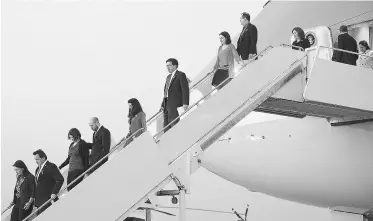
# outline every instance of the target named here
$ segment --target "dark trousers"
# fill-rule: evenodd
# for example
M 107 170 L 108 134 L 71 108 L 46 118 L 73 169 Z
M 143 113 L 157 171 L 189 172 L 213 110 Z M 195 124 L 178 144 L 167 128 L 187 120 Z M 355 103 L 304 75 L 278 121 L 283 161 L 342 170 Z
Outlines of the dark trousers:
M 11 218 L 10 221 L 21 221 L 25 218 L 30 215 L 33 209 L 33 205 L 32 204 L 28 210 L 24 210 L 22 204 L 21 206 L 18 198 L 17 201 L 15 205 L 13 206 L 11 214 Z
M 100 167 L 106 162 L 108 161 L 108 159 L 106 156 L 104 160 L 103 160 L 93 168 L 87 173 L 88 175 L 91 174 Z M 97 162 L 101 159 L 103 158 L 101 158 L 97 160 L 98 161 L 92 162 L 90 163 L 90 167 L 91 167 Z
M 168 130 L 181 120 L 178 117 L 179 117 L 179 114 L 176 106 L 174 107 L 170 105 L 168 105 L 167 100 L 168 99 L 165 99 L 166 105 L 165 105 L 166 107 L 164 111 L 164 132 L 168 131 Z M 179 119 L 175 120 L 177 118 Z M 169 123 L 173 122 L 172 123 L 172 124 Z
M 67 185 L 68 185 L 77 178 L 85 171 L 83 170 L 72 170 L 74 171 L 70 171 L 68 172 L 67 181 Z M 68 189 L 66 190 L 70 191 L 72 189 L 83 180 L 83 177 L 80 178 L 70 186 L 66 188 Z

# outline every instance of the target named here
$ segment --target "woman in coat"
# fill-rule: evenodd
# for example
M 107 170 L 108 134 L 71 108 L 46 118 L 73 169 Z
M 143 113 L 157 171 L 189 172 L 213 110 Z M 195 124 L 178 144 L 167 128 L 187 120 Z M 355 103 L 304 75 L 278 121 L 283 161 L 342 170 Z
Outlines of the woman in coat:
M 125 146 L 129 144 L 129 143 L 133 141 L 133 138 L 135 138 L 141 135 L 147 129 L 146 120 L 146 116 L 142 109 L 140 102 L 135 98 L 132 98 L 128 100 L 129 111 L 128 115 L 129 131 L 126 137 L 120 141 L 121 143 L 124 139 L 128 139 L 126 142 Z
M 292 33 L 295 39 L 292 44 L 294 46 L 298 46 L 291 49 L 300 50 L 298 47 L 305 49 L 310 47 L 310 43 L 308 39 L 305 38 L 305 34 L 303 30 L 299 27 L 295 27 L 294 29 L 293 27 Z
M 360 53 L 364 55 L 359 55 L 359 57 L 357 61 L 357 65 L 358 67 L 369 68 L 373 69 L 373 50 L 371 50 L 367 42 L 368 41 L 362 40 L 364 41 L 360 41 L 358 46 L 359 48 Z
M 17 160 L 14 164 L 14 169 L 16 173 L 17 180 L 16 182 L 12 204 L 14 205 L 11 214 L 11 221 L 21 221 L 25 218 L 31 214 L 33 208 L 35 184 L 35 178 L 29 171 L 27 167 L 23 161 Z
M 89 147 L 87 143 L 81 138 L 81 134 L 77 128 L 71 128 L 68 133 L 68 138 L 71 142 L 66 160 L 58 167 L 61 169 L 67 165 L 69 165 L 69 169 L 67 179 L 67 185 L 68 185 L 77 178 L 88 169 L 89 165 Z M 66 189 L 69 191 L 75 187 L 79 183 L 84 179 L 82 177 Z
M 242 61 L 237 52 L 234 46 L 231 42 L 231 38 L 228 32 L 224 31 L 219 34 L 219 39 L 221 43 L 221 45 L 218 50 L 217 60 L 214 66 L 214 70 L 212 71 L 215 71 L 214 76 L 212 81 L 212 85 L 215 87 L 221 88 L 226 84 L 233 78 L 234 74 L 234 60 L 236 60 L 239 64 L 243 65 Z M 221 85 L 219 85 L 223 82 L 225 82 Z

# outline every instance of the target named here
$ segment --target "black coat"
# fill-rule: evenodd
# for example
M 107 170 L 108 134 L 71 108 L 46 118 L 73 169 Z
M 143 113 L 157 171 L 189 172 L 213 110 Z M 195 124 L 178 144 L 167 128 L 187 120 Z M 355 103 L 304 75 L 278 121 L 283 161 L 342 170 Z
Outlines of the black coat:
M 185 73 L 177 70 L 173 78 L 170 83 L 168 90 L 167 106 L 174 108 L 182 107 L 184 105 L 189 105 L 189 84 Z M 162 101 L 161 107 L 165 110 L 167 109 L 164 100 Z M 166 85 L 165 83 L 164 90 L 166 90 Z M 168 77 L 170 77 L 171 73 Z
M 351 36 L 347 33 L 343 33 L 338 36 L 338 48 L 344 50 L 350 51 L 353 52 L 358 53 L 357 44 L 356 40 Z M 339 62 L 352 65 L 356 65 L 356 60 L 358 59 L 358 55 L 344 52 L 338 51 L 337 50 L 335 51 L 336 57 L 335 61 Z
M 299 41 L 300 42 L 295 41 L 291 44 L 294 46 L 299 46 L 297 47 L 293 47 L 291 48 L 295 50 L 300 50 L 298 47 L 302 47 L 301 48 L 305 49 L 310 47 L 310 43 L 307 39 L 303 39 Z
M 88 144 L 82 139 L 79 142 L 79 154 L 81 157 L 84 170 L 84 171 L 88 169 L 89 167 L 89 150 L 91 146 Z M 61 169 L 67 165 L 68 165 L 70 160 L 70 156 L 68 156 L 64 162 L 59 166 L 59 169 Z M 71 143 L 69 148 L 69 150 L 72 144 L 73 146 L 73 143 Z
M 111 138 L 111 136 L 110 131 L 103 126 L 101 126 L 97 132 L 93 134 L 93 141 L 92 143 L 88 143 L 88 148 L 92 149 L 91 153 L 89 157 L 89 165 L 92 166 L 102 158 L 108 154 L 110 150 Z M 107 157 L 104 161 L 102 162 L 107 162 Z
M 38 207 L 40 206 L 50 199 L 52 194 L 58 194 L 63 184 L 64 180 L 64 178 L 60 172 L 56 165 L 48 161 L 47 161 L 40 174 L 36 182 L 35 195 L 34 193 L 35 199 L 35 206 Z M 35 172 L 35 178 L 39 168 L 39 167 L 38 167 Z
M 34 198 L 35 190 L 35 177 L 30 173 L 28 173 L 25 177 L 25 178 L 20 187 L 20 202 L 19 207 L 22 208 L 23 208 L 26 203 L 31 199 L 29 198 Z M 16 194 L 16 187 L 14 190 L 13 200 L 13 204 L 15 204 L 17 199 Z
M 250 23 L 249 23 L 247 27 L 245 28 L 244 29 L 239 38 L 237 44 L 237 51 L 240 56 L 241 56 L 242 60 L 248 60 L 249 54 L 257 54 L 257 42 L 258 34 L 256 26 Z

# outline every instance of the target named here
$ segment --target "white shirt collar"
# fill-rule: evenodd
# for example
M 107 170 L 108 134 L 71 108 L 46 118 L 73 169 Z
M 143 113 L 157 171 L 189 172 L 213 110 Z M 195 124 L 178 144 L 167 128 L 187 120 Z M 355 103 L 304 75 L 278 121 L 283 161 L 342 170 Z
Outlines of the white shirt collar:
M 40 166 L 37 174 L 36 178 L 37 180 L 43 168 L 48 160 L 44 160 L 46 161 Z
M 43 164 L 42 164 L 40 168 L 43 168 L 48 160 L 45 160 Z M 40 172 L 40 169 L 39 170 Z
M 96 132 L 97 133 L 100 129 L 102 126 L 101 124 L 100 127 L 99 126 Z
M 171 77 L 170 80 L 172 80 L 177 70 L 177 68 L 175 71 L 171 73 Z

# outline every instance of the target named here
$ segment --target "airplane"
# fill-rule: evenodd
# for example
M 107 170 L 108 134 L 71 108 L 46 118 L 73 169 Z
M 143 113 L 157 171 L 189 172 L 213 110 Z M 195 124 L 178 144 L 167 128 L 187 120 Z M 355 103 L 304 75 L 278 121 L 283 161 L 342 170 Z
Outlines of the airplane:
M 146 201 L 160 193 L 167 183 L 174 181 L 179 188 L 177 192 L 181 220 L 185 220 L 185 196 L 188 192 L 188 177 L 201 166 L 228 180 L 249 190 L 297 202 L 331 209 L 333 220 L 353 220 L 372 219 L 373 197 L 373 166 L 371 145 L 373 137 L 373 103 L 368 99 L 372 89 L 373 70 L 338 63 L 331 61 L 338 27 L 343 24 L 348 25 L 355 39 L 364 38 L 372 25 L 373 2 L 287 2 L 269 1 L 252 23 L 257 26 L 260 37 L 258 44 L 258 60 L 253 60 L 228 84 L 218 92 L 212 95 L 210 82 L 205 81 L 210 64 L 189 85 L 198 85 L 195 89 L 205 98 L 191 108 L 191 112 L 184 115 L 179 123 L 165 134 L 159 126 L 156 135 L 145 133 L 121 151 L 117 155 L 58 202 L 43 213 L 37 220 L 70 220 L 79 219 L 62 211 L 76 211 L 78 199 L 84 200 L 79 209 L 90 211 L 90 220 L 125 220 Z M 90 191 L 98 185 L 109 187 L 112 182 L 119 182 L 129 176 L 140 177 L 126 182 L 126 188 L 96 194 L 103 201 L 114 200 L 121 205 L 102 205 L 101 212 L 92 210 L 96 205 L 90 201 Z M 233 127 L 252 111 L 256 111 L 287 116 L 287 119 L 255 124 L 242 127 Z M 304 52 L 291 50 L 291 31 L 296 25 L 303 28 L 312 41 L 312 47 Z M 131 168 L 136 156 L 143 156 L 149 164 Z M 114 176 L 110 172 L 119 166 L 123 169 L 123 176 Z M 156 123 L 162 126 L 162 116 L 158 115 Z M 175 193 L 169 193 L 174 199 Z M 189 128 L 195 128 L 184 133 Z
M 318 69 L 316 53 L 325 60 L 330 61 L 340 25 L 347 25 L 352 36 L 358 41 L 372 39 L 373 33 L 373 2 L 328 2 L 322 1 L 292 2 L 269 1 L 253 22 L 257 27 L 261 37 L 257 47 L 262 48 L 266 45 L 274 45 L 283 42 L 292 42 L 291 29 L 297 26 L 302 27 L 306 33 L 313 36 L 317 41 L 312 45 L 318 49 L 308 51 L 310 63 L 314 62 L 313 70 L 307 70 L 305 76 L 293 79 L 272 97 L 257 107 L 256 111 L 287 116 L 285 119 L 247 125 L 233 128 L 218 142 L 204 151 L 200 158 L 201 166 L 218 175 L 249 190 L 292 201 L 325 208 L 330 208 L 333 213 L 346 214 L 349 218 L 352 214 L 360 220 L 364 217 L 371 220 L 373 216 L 373 162 L 371 158 L 373 154 L 373 119 L 371 113 L 373 105 L 369 98 L 370 93 L 367 85 L 361 85 L 359 92 L 356 91 L 357 85 L 348 79 L 349 73 L 344 74 L 337 66 L 330 66 L 329 72 L 335 73 L 331 79 L 327 71 Z M 358 76 L 365 76 L 371 79 L 373 71 L 342 65 Z M 205 95 L 208 91 L 208 86 L 198 91 Z M 370 110 L 366 112 L 357 113 L 361 110 Z M 360 33 L 367 31 L 365 37 Z M 360 70 L 365 74 L 359 75 Z M 361 102 L 366 102 L 363 107 Z M 202 75 L 195 79 L 200 79 Z

